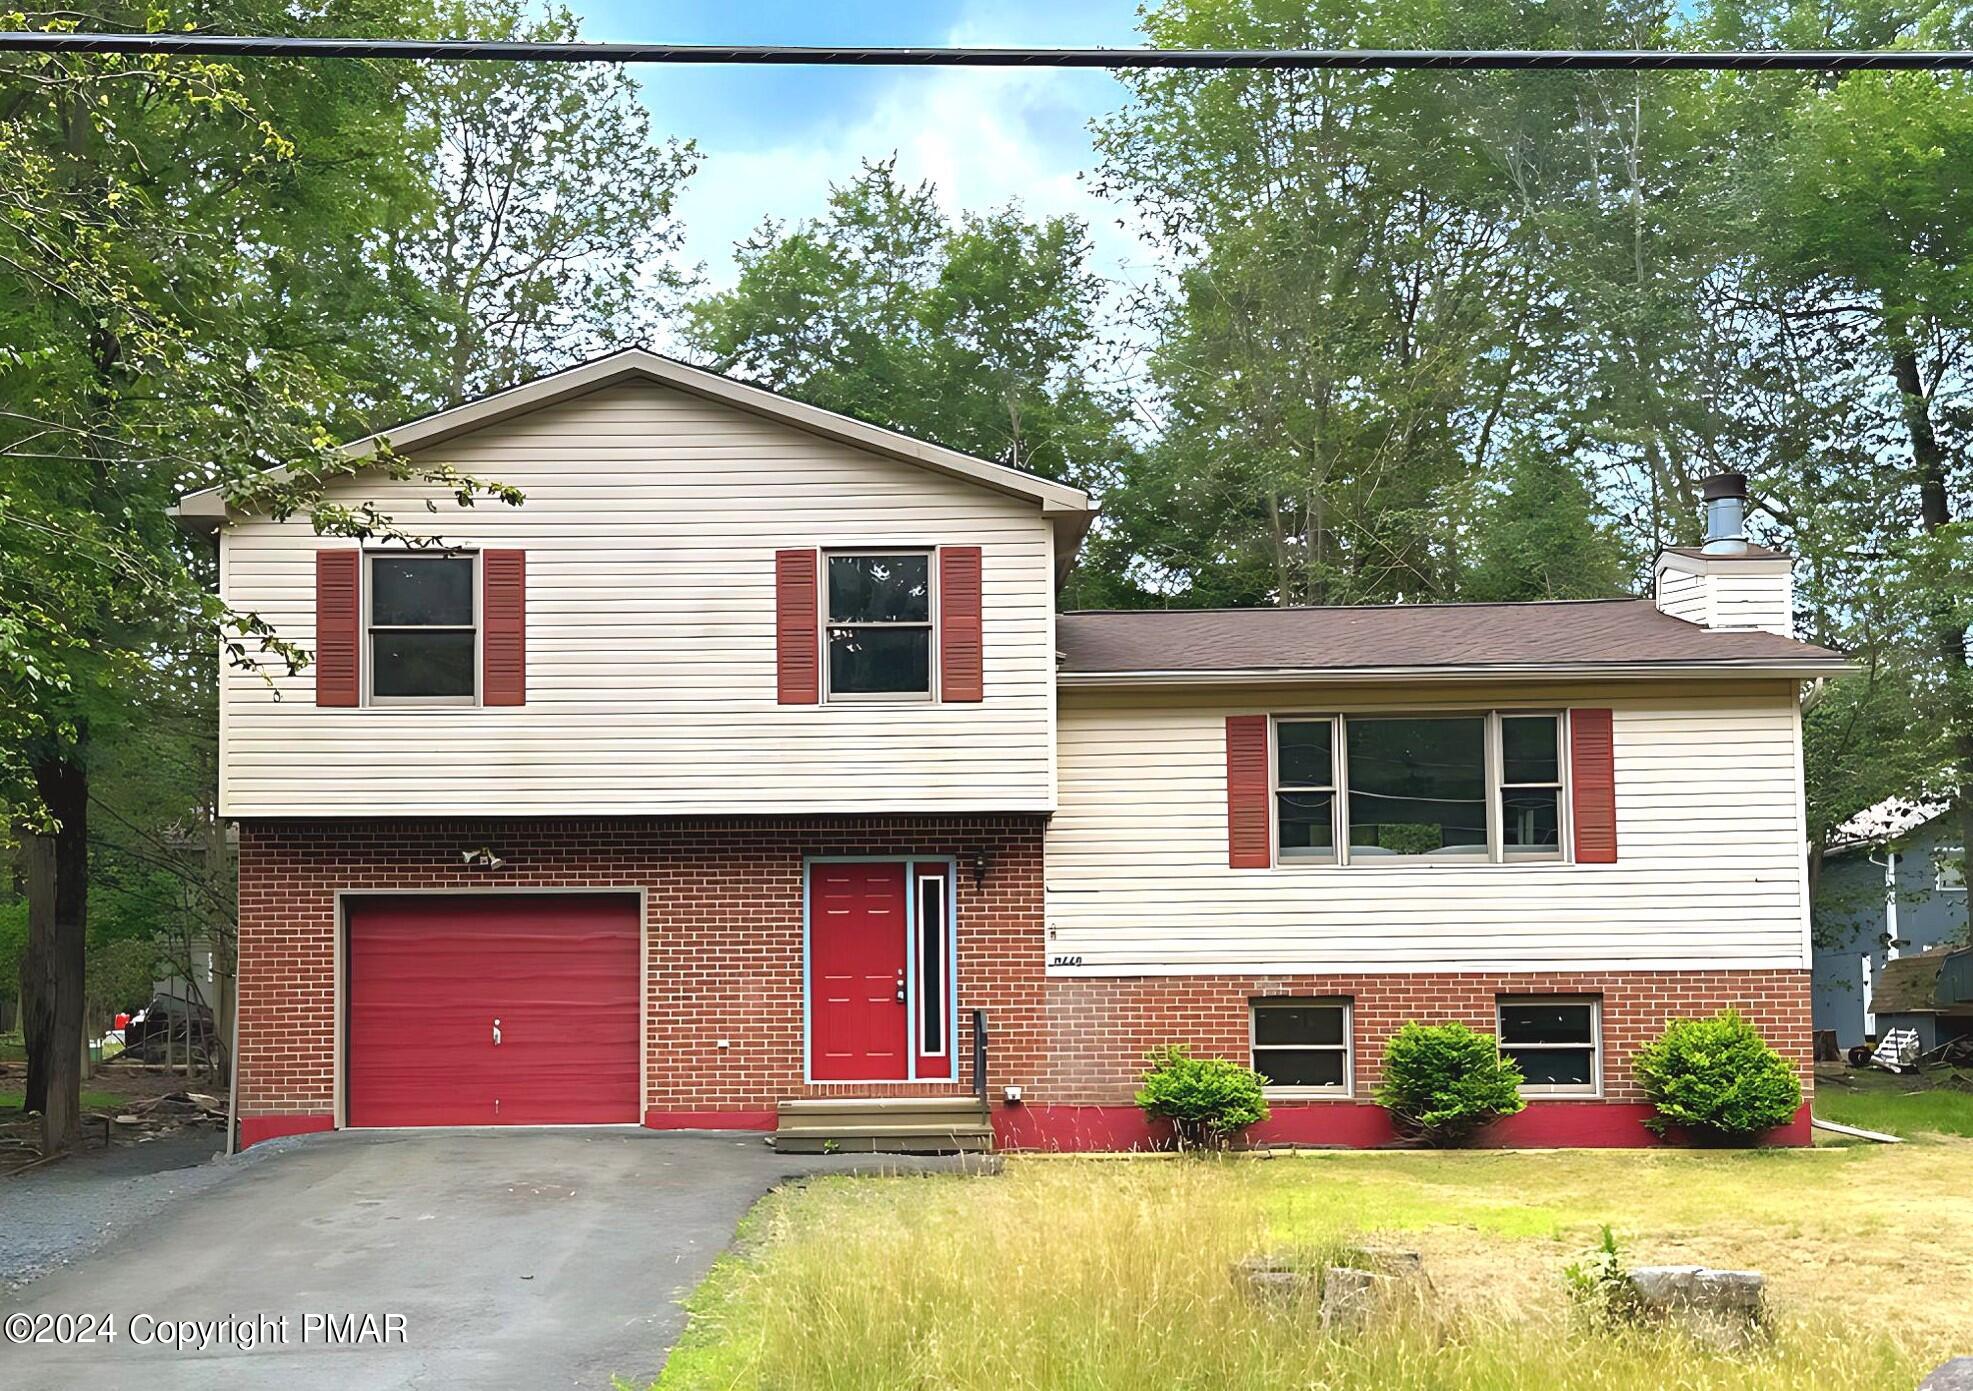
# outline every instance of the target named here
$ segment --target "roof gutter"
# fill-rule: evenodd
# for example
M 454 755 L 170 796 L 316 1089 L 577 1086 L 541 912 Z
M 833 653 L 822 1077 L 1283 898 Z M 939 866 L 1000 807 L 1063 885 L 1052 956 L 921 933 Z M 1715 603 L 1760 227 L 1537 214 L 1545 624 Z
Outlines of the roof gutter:
M 1400 666 L 1344 668 L 1285 668 L 1238 670 L 1156 670 L 1109 672 L 1058 671 L 1055 684 L 1063 688 L 1222 686 L 1409 681 L 1456 681 L 1480 678 L 1590 678 L 1600 680 L 1645 680 L 1699 677 L 1717 678 L 1752 677 L 1810 680 L 1847 674 L 1859 669 L 1845 658 L 1762 661 L 1688 661 L 1627 664 L 1567 663 L 1480 664 L 1449 666 Z

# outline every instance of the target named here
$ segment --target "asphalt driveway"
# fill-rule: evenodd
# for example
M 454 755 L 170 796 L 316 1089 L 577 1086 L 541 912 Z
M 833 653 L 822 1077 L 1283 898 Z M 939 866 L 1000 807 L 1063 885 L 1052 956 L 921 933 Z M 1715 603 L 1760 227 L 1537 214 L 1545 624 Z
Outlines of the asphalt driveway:
M 295 1391 L 414 1387 L 608 1388 L 615 1376 L 638 1388 L 655 1376 L 686 1321 L 678 1301 L 698 1283 L 755 1199 L 783 1180 L 815 1173 L 956 1170 L 964 1160 L 776 1156 L 757 1135 L 655 1133 L 632 1129 L 345 1132 L 289 1141 L 248 1153 L 221 1181 L 175 1200 L 139 1229 L 0 1300 L 13 1335 L 16 1314 L 115 1315 L 116 1342 L 77 1348 L 0 1344 L 0 1387 L 104 1391 L 274 1387 Z M 192 1325 L 184 1348 L 164 1345 L 179 1323 Z M 0 1184 L 0 1223 L 14 1197 Z M 243 1350 L 241 1328 L 261 1345 Z

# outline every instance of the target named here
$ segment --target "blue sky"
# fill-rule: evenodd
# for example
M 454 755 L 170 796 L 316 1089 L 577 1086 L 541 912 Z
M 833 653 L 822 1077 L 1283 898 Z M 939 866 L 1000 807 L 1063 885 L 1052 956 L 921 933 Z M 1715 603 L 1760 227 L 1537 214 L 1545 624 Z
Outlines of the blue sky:
M 679 208 L 687 229 L 687 260 L 703 262 L 712 286 L 732 283 L 731 246 L 767 216 L 793 220 L 820 210 L 830 182 L 852 177 L 862 157 L 896 154 L 904 176 L 934 181 L 947 208 L 985 208 L 1017 197 L 1032 214 L 1074 212 L 1091 223 L 1101 272 L 1133 279 L 1126 266 L 1142 258 L 1116 224 L 1116 210 L 1089 196 L 1075 176 L 1093 163 L 1087 122 L 1117 105 L 1122 89 L 1102 71 L 896 70 L 647 67 L 635 68 L 658 133 L 694 137 L 705 157 Z M 1118 46 L 1137 44 L 1134 0 L 824 0 L 729 0 L 723 5 L 664 0 L 571 0 L 590 39 L 728 43 Z

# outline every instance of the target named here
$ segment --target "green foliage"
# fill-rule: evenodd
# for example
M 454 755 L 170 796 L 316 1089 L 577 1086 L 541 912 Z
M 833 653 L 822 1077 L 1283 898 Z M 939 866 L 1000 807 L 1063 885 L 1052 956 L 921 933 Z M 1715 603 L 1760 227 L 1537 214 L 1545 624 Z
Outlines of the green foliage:
M 931 185 L 906 186 L 889 160 L 867 163 L 854 181 L 832 188 L 827 214 L 790 228 L 766 223 L 736 251 L 740 275 L 733 289 L 695 301 L 686 309 L 684 339 L 714 365 L 814 404 L 1057 479 L 1088 485 L 1103 481 L 1122 451 L 1120 406 L 1098 386 L 1092 366 L 1099 281 L 1090 269 L 1088 232 L 1072 218 L 1027 219 L 1013 206 L 951 220 L 940 212 Z
M 1594 1253 L 1565 1267 L 1563 1277 L 1573 1304 L 1590 1325 L 1597 1327 L 1612 1327 L 1627 1321 L 1636 1307 L 1636 1301 L 1619 1245 L 1610 1226 L 1602 1226 L 1600 1244 Z
M 1634 1067 L 1639 1084 L 1657 1112 L 1645 1125 L 1661 1135 L 1674 1127 L 1708 1139 L 1749 1139 L 1794 1119 L 1803 1096 L 1793 1068 L 1731 1007 L 1708 1019 L 1673 1021 L 1662 1035 L 1635 1054 Z
M 1493 1037 L 1457 1022 L 1427 1025 L 1414 1021 L 1406 1023 L 1387 1043 L 1376 1102 L 1387 1110 L 1400 1130 L 1436 1145 L 1456 1144 L 1496 1118 L 1520 1112 L 1526 1106 L 1518 1091 L 1523 1077 L 1512 1059 L 1499 1052 Z
M 1222 1147 L 1243 1130 L 1266 1119 L 1270 1112 L 1262 1091 L 1266 1081 L 1252 1069 L 1223 1058 L 1193 1058 L 1186 1046 L 1173 1044 L 1156 1049 L 1147 1057 L 1147 1070 L 1134 1100 L 1150 1119 L 1169 1120 L 1182 1147 Z
M 1461 597 L 1467 600 L 1497 602 L 1533 600 L 1610 598 L 1625 593 L 1626 558 L 1619 537 L 1598 517 L 1598 502 L 1577 463 L 1525 445 L 1512 450 L 1505 466 L 1504 486 L 1479 506 L 1474 523 L 1474 563 L 1462 580 Z

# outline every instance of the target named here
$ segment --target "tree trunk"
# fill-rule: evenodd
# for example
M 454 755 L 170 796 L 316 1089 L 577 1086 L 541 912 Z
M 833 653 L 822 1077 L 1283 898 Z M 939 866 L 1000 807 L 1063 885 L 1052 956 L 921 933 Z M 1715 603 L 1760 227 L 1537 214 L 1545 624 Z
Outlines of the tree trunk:
M 27 1060 L 23 1106 L 26 1113 L 45 1113 L 53 1035 L 52 996 L 45 983 L 53 971 L 54 945 L 55 848 L 54 837 L 23 832 L 20 842 L 23 887 L 28 906 L 27 935 L 20 979 L 23 1036 Z
M 44 1028 L 37 1053 L 30 1051 L 31 1072 L 37 1065 L 42 1079 L 43 1153 L 63 1152 L 79 1139 L 88 874 L 87 833 L 88 778 L 79 762 L 57 756 L 40 763 L 35 769 L 37 788 L 48 813 L 59 825 L 44 851 L 51 862 L 44 873 L 30 874 L 29 921 L 41 927 L 32 986 Z
M 1914 341 L 1907 325 L 1895 325 L 1891 353 L 1920 484 L 1922 527 L 1929 534 L 1948 526 L 1952 520 L 1945 453 L 1929 415 L 1929 402 Z M 1968 657 L 1966 635 L 1955 606 L 1948 599 L 1935 619 L 1936 642 L 1946 669 L 1945 697 L 1955 764 L 1953 799 L 1962 846 L 1973 846 L 1973 710 L 1969 710 L 1966 692 Z

